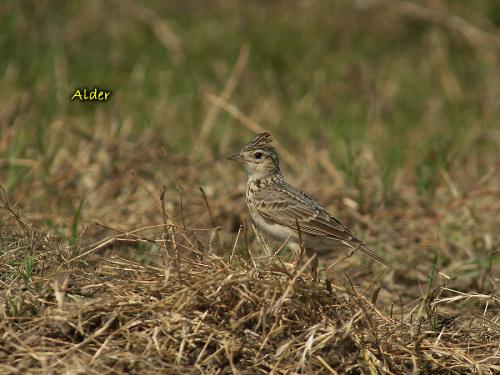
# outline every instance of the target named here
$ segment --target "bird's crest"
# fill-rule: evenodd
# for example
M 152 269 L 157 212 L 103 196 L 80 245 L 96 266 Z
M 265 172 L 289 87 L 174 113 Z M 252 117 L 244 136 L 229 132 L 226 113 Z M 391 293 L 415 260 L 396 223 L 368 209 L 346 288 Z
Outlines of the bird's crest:
M 274 151 L 274 148 L 271 146 L 272 138 L 271 134 L 269 132 L 265 132 L 259 134 L 252 139 L 248 144 L 243 147 L 242 151 L 261 150 Z

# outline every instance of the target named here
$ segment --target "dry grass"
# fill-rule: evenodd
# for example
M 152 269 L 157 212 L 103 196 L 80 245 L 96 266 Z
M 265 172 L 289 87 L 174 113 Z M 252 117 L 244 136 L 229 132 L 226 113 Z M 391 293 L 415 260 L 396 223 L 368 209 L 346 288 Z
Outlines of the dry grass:
M 500 300 L 494 295 L 474 295 L 437 287 L 425 301 L 425 313 L 419 317 L 417 312 L 396 308 L 386 313 L 377 299 L 378 289 L 371 290 L 372 298 L 367 298 L 351 285 L 342 287 L 323 281 L 315 283 L 305 270 L 307 264 L 299 268 L 283 267 L 280 262 L 270 262 L 268 258 L 250 259 L 234 255 L 230 262 L 201 248 L 179 245 L 191 242 L 193 234 L 171 225 L 166 233 L 161 226 L 151 233 L 151 228 L 137 229 L 133 234 L 121 234 L 83 248 L 68 245 L 27 225 L 16 233 L 4 231 L 2 238 L 3 264 L 22 263 L 22 252 L 30 251 L 35 263 L 32 277 L 27 288 L 17 269 L 9 269 L 2 275 L 1 371 L 5 372 L 26 371 L 33 373 L 113 373 L 117 372 L 154 373 L 168 370 L 172 373 L 378 373 L 494 373 L 499 371 L 500 322 L 492 309 Z M 157 244 L 162 266 L 124 258 L 119 255 L 97 256 L 104 250 L 125 241 L 131 247 L 147 240 Z M 464 299 L 475 300 L 486 307 L 483 313 L 461 312 L 456 314 L 442 313 L 440 308 L 445 304 L 453 309 Z
M 216 180 L 204 189 L 211 191 L 208 202 L 193 188 L 182 195 L 182 204 L 175 184 L 165 186 L 163 194 L 141 181 L 144 195 L 139 199 L 133 189 L 122 200 L 134 210 L 152 218 L 152 223 L 140 227 L 128 224 L 91 225 L 75 237 L 64 239 L 37 227 L 3 196 L 1 246 L 2 269 L 0 371 L 42 373 L 156 373 L 164 370 L 173 373 L 440 373 L 468 373 L 493 374 L 500 370 L 500 336 L 499 305 L 494 270 L 466 261 L 467 243 L 477 241 L 476 234 L 465 231 L 455 244 L 433 238 L 434 232 L 419 231 L 445 212 L 465 219 L 472 209 L 497 210 L 491 199 L 491 187 L 467 193 L 475 199 L 461 195 L 446 204 L 429 209 L 414 207 L 404 215 L 396 205 L 356 219 L 368 221 L 368 232 L 386 242 L 386 253 L 394 265 L 380 273 L 358 256 L 340 263 L 327 273 L 321 271 L 319 283 L 314 281 L 305 265 L 296 267 L 268 254 L 253 238 L 250 229 L 237 229 L 238 215 L 228 215 L 227 211 L 242 212 L 242 196 L 216 197 L 214 191 L 223 191 L 226 180 Z M 204 168 L 193 167 L 188 160 L 170 156 L 170 170 L 194 182 L 202 179 Z M 476 221 L 472 224 L 486 236 L 477 246 L 484 246 L 493 260 L 496 237 L 488 237 L 493 224 Z M 423 243 L 421 251 L 430 245 L 442 248 L 441 260 L 432 262 L 433 252 L 416 253 L 415 236 Z M 443 218 L 452 228 L 456 218 Z M 415 197 L 399 205 L 408 207 Z M 344 198 L 336 204 L 353 204 Z M 214 171 L 219 163 L 208 162 Z M 102 178 L 110 191 L 109 179 Z M 221 226 L 215 231 L 212 220 Z M 116 216 L 126 218 L 121 210 Z

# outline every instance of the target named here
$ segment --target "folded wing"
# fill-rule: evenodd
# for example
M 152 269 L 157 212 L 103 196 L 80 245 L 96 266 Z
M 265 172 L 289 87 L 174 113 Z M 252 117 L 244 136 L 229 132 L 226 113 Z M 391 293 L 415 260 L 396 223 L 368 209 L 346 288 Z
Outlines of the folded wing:
M 259 213 L 268 220 L 294 229 L 309 236 L 315 236 L 329 239 L 343 243 L 347 247 L 358 249 L 365 253 L 374 259 L 384 264 L 388 263 L 353 235 L 349 230 L 333 217 L 314 200 L 302 192 L 297 190 L 291 186 L 282 184 L 284 185 L 274 186 L 256 191 L 257 196 L 255 201 L 260 203 L 256 206 Z

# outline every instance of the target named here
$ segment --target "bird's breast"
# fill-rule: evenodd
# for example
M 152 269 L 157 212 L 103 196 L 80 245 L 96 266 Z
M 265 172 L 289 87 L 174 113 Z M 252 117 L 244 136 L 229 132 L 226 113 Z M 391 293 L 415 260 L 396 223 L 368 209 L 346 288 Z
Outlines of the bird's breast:
M 268 219 L 260 214 L 256 207 L 252 204 L 249 204 L 248 207 L 250 214 L 255 225 L 261 234 L 268 236 L 270 239 L 282 242 L 288 240 L 292 241 L 292 242 L 296 241 L 297 234 L 295 231 L 288 227 L 278 224 L 273 221 Z

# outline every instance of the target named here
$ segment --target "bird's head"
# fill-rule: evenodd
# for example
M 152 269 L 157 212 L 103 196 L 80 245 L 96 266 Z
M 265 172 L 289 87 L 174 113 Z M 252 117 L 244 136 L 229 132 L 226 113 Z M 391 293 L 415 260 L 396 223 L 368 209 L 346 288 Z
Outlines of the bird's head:
M 271 146 L 272 138 L 270 133 L 266 132 L 257 135 L 246 145 L 242 149 L 239 153 L 227 157 L 231 160 L 243 162 L 248 175 L 255 178 L 264 178 L 277 173 L 280 173 L 279 160 L 275 149 Z

